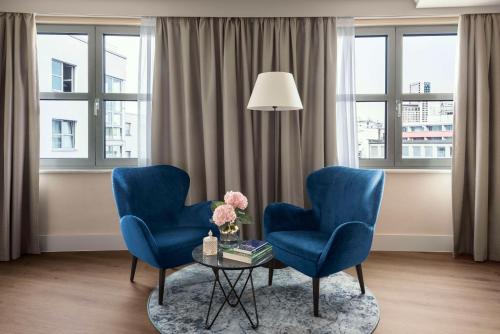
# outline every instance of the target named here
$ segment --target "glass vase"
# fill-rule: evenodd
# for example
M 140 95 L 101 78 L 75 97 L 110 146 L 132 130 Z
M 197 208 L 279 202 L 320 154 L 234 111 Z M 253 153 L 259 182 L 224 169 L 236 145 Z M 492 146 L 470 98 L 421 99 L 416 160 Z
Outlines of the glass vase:
M 240 241 L 240 235 L 239 237 L 240 230 L 237 224 L 234 223 L 230 224 L 227 223 L 219 227 L 220 235 L 219 244 L 219 248 L 222 250 L 236 247 Z

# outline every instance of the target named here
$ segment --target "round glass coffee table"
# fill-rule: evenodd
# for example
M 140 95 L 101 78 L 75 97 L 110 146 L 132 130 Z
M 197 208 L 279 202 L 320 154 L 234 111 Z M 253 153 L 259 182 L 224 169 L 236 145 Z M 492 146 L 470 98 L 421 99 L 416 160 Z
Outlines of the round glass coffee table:
M 220 250 L 217 255 L 208 256 L 203 254 L 203 246 L 201 245 L 192 250 L 192 256 L 194 261 L 212 269 L 215 277 L 205 324 L 206 329 L 210 329 L 226 303 L 232 307 L 241 306 L 251 325 L 255 329 L 259 326 L 259 322 L 253 281 L 252 274 L 254 268 L 268 264 L 273 258 L 272 253 L 251 264 L 227 259 L 223 258 Z M 255 323 L 251 318 L 245 307 L 241 301 L 241 297 L 247 286 L 249 281 L 251 287 L 253 299 L 253 304 L 255 312 Z M 225 298 L 212 320 L 210 322 L 210 316 L 215 289 L 218 284 Z M 245 271 L 249 271 L 243 286 L 239 292 L 236 291 L 236 286 Z M 226 292 L 220 280 L 220 272 L 222 272 L 230 287 L 229 292 Z M 234 271 L 240 271 L 235 281 L 233 283 L 228 276 L 226 271 Z M 234 295 L 233 301 L 229 300 L 232 295 Z

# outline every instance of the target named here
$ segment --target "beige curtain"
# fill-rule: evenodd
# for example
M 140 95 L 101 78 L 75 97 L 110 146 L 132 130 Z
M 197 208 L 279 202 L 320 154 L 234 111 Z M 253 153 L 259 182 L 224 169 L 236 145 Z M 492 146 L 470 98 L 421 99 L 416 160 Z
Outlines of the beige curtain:
M 39 123 L 39 111 L 36 50 L 36 28 L 34 16 L 30 14 L 0 13 L 0 260 L 5 261 L 18 258 L 23 253 L 39 253 L 38 212 Z
M 459 26 L 459 66 L 457 84 L 453 168 L 453 213 L 455 254 L 473 254 L 474 260 L 478 261 L 493 260 L 500 260 L 500 14 L 483 14 L 481 15 L 465 15 L 460 17 Z
M 256 238 L 261 236 L 261 219 L 266 204 L 275 201 L 285 201 L 304 206 L 304 179 L 311 171 L 336 162 L 335 120 L 336 71 L 336 31 L 334 18 L 159 18 L 157 22 L 155 65 L 153 88 L 152 142 L 152 163 L 173 164 L 186 170 L 191 176 L 190 202 L 208 199 L 221 199 L 226 190 L 240 190 L 249 197 L 250 210 L 256 224 L 245 227 L 245 237 Z M 293 73 L 305 110 L 277 113 L 245 110 L 258 73 L 266 71 L 284 71 Z M 274 152 L 274 123 L 279 122 L 279 150 Z M 278 164 L 278 178 L 274 179 L 274 164 Z M 278 196 L 274 196 L 275 183 L 278 187 Z

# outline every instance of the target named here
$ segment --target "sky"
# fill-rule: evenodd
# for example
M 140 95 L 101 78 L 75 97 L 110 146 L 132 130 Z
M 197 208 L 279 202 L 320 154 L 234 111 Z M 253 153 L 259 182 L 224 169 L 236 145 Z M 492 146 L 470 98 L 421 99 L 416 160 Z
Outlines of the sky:
M 403 79 L 402 83 L 403 93 L 408 93 L 410 83 L 427 81 L 431 82 L 431 93 L 453 93 L 454 82 L 456 46 L 457 36 L 403 36 Z M 358 94 L 384 94 L 385 78 L 385 37 L 364 37 L 356 39 L 356 89 Z

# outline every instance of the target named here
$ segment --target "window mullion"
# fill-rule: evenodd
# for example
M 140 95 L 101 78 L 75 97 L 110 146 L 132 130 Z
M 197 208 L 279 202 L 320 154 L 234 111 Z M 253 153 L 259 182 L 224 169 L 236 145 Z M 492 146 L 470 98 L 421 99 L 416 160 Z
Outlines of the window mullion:
M 103 37 L 101 29 L 99 27 L 95 27 L 95 39 L 96 43 L 95 52 L 95 64 L 94 71 L 95 79 L 94 81 L 95 85 L 94 89 L 95 95 L 95 104 L 98 109 L 93 118 L 95 123 L 94 125 L 95 133 L 94 138 L 95 142 L 94 146 L 95 154 L 95 165 L 100 167 L 104 154 L 104 130 L 103 113 L 105 112 L 105 108 L 102 94 L 104 82 L 102 83 L 104 62 L 103 53 Z

